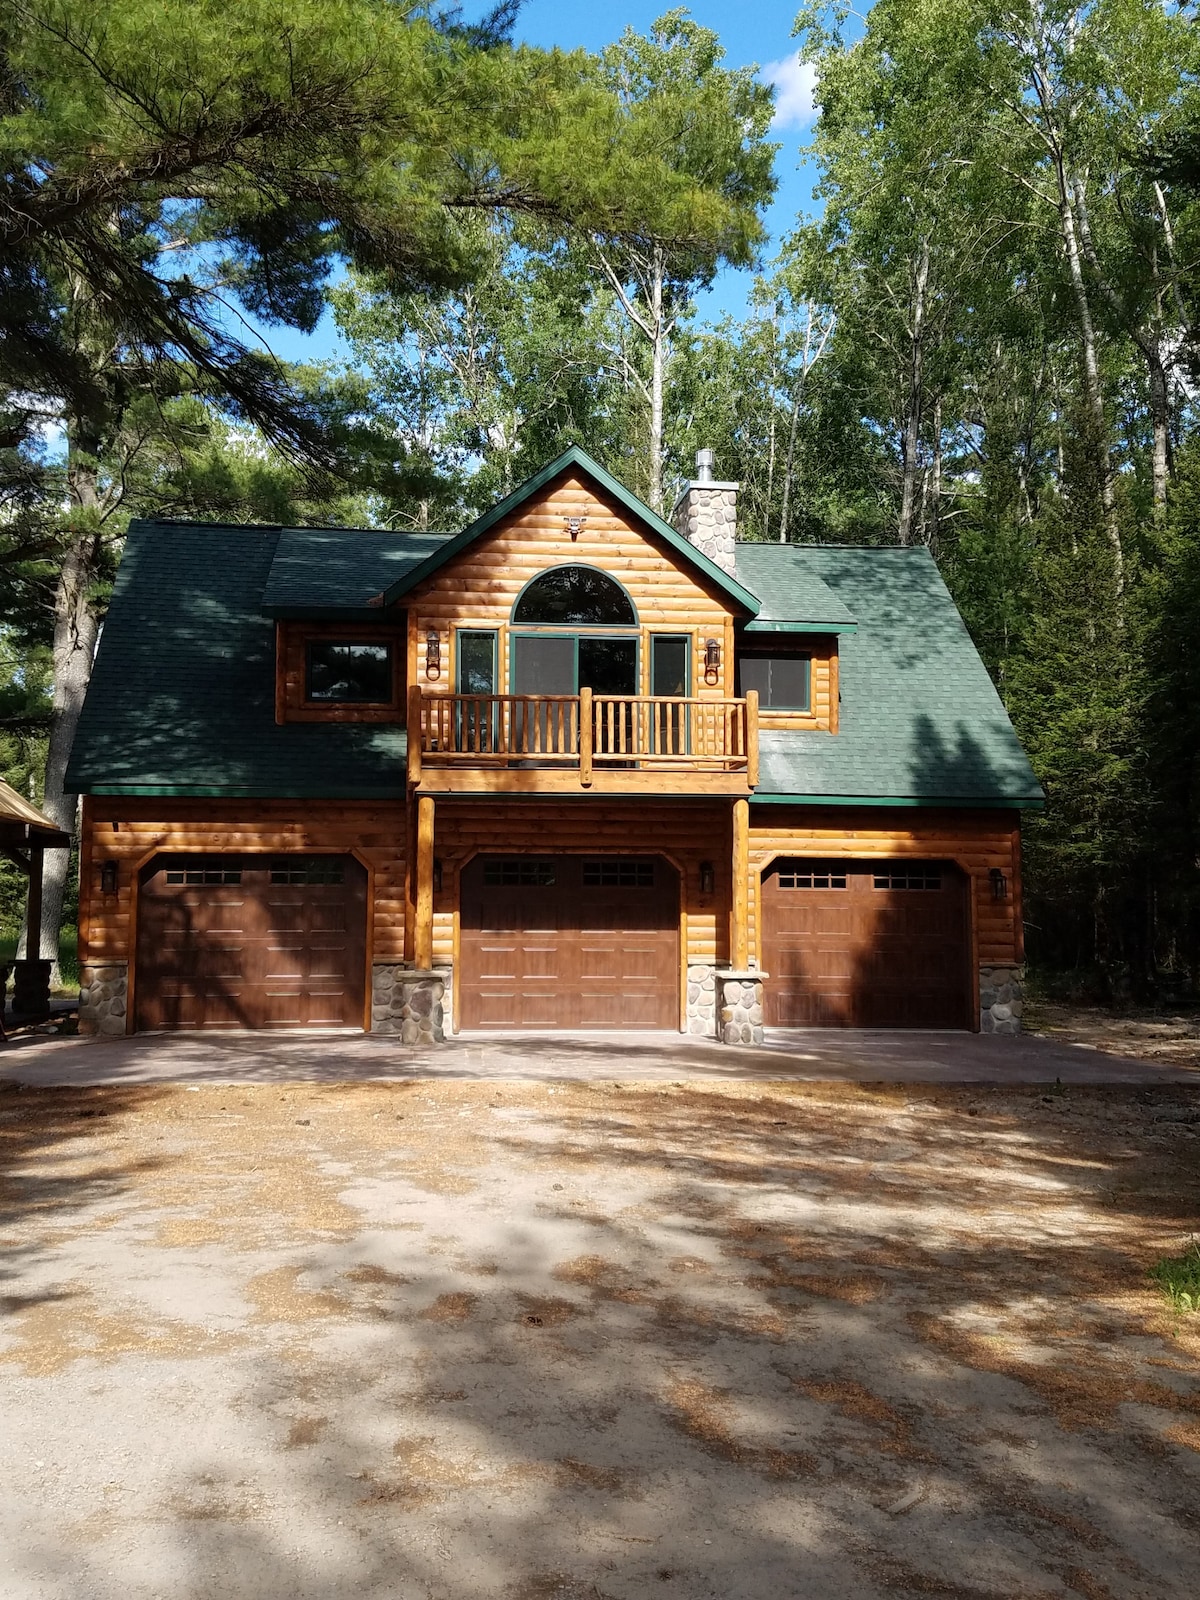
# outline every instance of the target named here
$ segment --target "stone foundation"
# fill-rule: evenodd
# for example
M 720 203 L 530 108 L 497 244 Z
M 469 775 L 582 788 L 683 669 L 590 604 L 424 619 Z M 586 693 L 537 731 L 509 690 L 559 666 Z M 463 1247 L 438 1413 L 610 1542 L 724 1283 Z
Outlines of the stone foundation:
M 128 964 L 124 962 L 110 962 L 103 964 L 84 964 L 81 968 L 81 983 L 79 1009 L 79 1031 L 81 1035 L 107 1037 L 123 1035 L 127 1032 L 127 1014 Z
M 754 968 L 746 971 L 717 970 L 716 981 L 720 990 L 717 1038 L 727 1045 L 760 1046 L 763 1042 L 763 979 L 768 975 Z
M 716 1016 L 716 987 L 715 968 L 710 965 L 694 964 L 688 966 L 687 979 L 687 1033 L 691 1036 L 711 1039 L 717 1037 Z
M 1025 970 L 1022 965 L 980 967 L 980 1026 L 982 1032 L 1014 1035 L 1021 1032 Z
M 430 1046 L 444 1042 L 444 1021 L 449 980 L 449 973 L 443 969 L 426 970 L 400 964 L 380 964 L 373 966 L 372 980 L 371 1033 L 399 1037 L 401 1042 L 409 1045 Z

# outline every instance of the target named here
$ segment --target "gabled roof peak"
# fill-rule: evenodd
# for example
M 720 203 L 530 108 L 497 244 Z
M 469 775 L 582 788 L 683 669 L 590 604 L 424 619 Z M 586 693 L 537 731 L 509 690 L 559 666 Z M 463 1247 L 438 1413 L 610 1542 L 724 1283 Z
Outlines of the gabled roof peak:
M 748 614 L 757 616 L 760 606 L 759 599 L 708 558 L 578 445 L 572 445 L 421 563 L 389 586 L 381 596 L 385 606 L 396 602 L 564 472 L 574 467 L 590 478 L 622 504 L 628 512 L 682 556 L 688 564 Z

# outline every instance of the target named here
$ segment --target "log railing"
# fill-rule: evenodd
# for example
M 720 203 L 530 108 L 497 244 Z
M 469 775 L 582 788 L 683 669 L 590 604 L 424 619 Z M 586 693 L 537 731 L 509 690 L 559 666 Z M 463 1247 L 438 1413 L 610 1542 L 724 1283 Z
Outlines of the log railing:
M 578 770 L 582 787 L 590 787 L 596 767 L 743 773 L 750 789 L 757 784 L 758 696 L 752 691 L 743 700 L 601 695 L 585 688 L 576 696 L 483 695 L 428 693 L 415 686 L 409 694 L 409 777 L 419 783 L 422 767 L 555 767 Z

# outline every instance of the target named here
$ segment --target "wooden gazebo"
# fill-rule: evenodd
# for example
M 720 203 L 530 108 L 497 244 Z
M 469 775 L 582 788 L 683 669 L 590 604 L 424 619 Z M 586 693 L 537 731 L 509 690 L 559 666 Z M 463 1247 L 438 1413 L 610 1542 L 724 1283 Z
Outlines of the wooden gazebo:
M 14 862 L 27 877 L 27 949 L 25 958 L 14 963 L 13 1010 L 18 1017 L 35 1019 L 49 1015 L 49 984 L 52 961 L 41 957 L 41 930 L 44 851 L 48 848 L 69 848 L 71 837 L 4 781 L 0 779 L 0 852 Z M 3 1034 L 3 998 L 4 986 L 0 984 L 0 1038 Z

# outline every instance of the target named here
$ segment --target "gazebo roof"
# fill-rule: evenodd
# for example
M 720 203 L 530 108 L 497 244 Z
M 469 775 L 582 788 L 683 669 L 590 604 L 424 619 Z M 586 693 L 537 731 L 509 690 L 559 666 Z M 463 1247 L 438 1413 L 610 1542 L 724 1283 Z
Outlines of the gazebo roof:
M 35 844 L 47 847 L 67 847 L 70 843 L 70 836 L 58 827 L 56 823 L 19 794 L 11 785 L 0 778 L 0 845 L 11 847 L 21 845 Z

